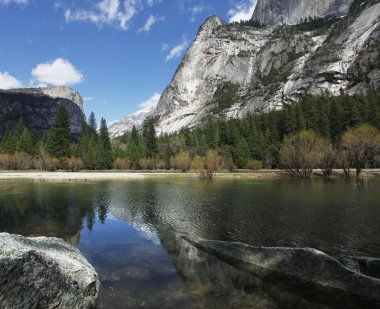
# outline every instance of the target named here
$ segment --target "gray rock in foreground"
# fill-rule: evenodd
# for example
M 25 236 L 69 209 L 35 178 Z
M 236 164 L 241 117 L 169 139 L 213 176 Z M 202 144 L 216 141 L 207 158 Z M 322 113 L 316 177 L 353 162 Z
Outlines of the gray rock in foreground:
M 98 275 L 95 270 L 82 255 L 79 250 L 60 239 L 44 237 L 30 238 L 0 232 L 0 308 L 91 308 L 95 307 L 100 285 Z
M 258 247 L 232 242 L 210 241 L 184 236 L 186 240 L 197 248 L 213 255 L 221 260 L 230 264 L 238 269 L 252 274 L 262 279 L 273 283 L 309 299 L 339 308 L 380 308 L 380 279 L 352 271 L 344 266 L 340 262 L 320 251 L 309 248 Z

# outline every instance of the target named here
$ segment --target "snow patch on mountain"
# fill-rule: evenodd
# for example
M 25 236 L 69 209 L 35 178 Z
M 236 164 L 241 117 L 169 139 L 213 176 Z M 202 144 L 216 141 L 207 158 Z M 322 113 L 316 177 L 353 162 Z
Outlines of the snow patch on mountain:
M 109 127 L 109 131 L 111 138 L 115 138 L 121 136 L 126 132 L 132 130 L 133 126 L 140 128 L 146 118 L 152 116 L 156 108 L 161 95 L 160 93 L 155 93 L 153 96 L 139 105 L 140 110 L 130 115 L 123 119 L 112 122 Z

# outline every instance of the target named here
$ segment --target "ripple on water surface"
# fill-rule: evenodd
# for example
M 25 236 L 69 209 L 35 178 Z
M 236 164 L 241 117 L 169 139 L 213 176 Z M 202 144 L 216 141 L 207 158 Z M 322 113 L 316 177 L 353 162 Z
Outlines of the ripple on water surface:
M 8 181 L 0 183 L 0 231 L 36 236 L 43 235 L 60 237 L 79 247 L 100 274 L 102 286 L 99 308 L 134 308 L 177 307 L 250 308 L 254 303 L 257 308 L 277 308 L 281 303 L 308 308 L 310 304 L 298 296 L 290 294 L 258 279 L 242 273 L 206 254 L 201 252 L 182 240 L 178 235 L 187 233 L 207 239 L 242 241 L 251 245 L 313 247 L 338 257 L 351 267 L 350 255 L 366 255 L 380 257 L 380 192 L 378 182 L 365 188 L 338 180 L 331 183 L 320 181 L 305 182 L 288 180 L 216 180 L 211 182 L 194 179 L 161 180 L 50 183 L 46 182 Z

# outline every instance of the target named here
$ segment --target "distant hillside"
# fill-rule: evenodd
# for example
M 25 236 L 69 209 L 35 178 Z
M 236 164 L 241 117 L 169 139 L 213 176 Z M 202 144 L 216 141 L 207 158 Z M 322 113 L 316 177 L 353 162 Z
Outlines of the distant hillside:
M 21 116 L 27 128 L 36 130 L 42 133 L 48 132 L 53 122 L 58 106 L 63 105 L 67 108 L 70 118 L 70 128 L 74 139 L 79 139 L 81 125 L 84 119 L 83 102 L 81 97 L 78 92 L 66 87 L 54 87 L 50 88 L 34 88 L 7 90 L 0 90 L 0 139 L 3 137 L 6 124 L 15 125 Z

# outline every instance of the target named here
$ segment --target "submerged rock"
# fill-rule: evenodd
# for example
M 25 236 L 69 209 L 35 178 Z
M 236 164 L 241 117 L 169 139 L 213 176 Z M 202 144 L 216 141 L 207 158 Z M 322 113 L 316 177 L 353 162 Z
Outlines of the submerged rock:
M 31 238 L 5 233 L 0 233 L 0 308 L 91 308 L 95 307 L 100 285 L 98 275 L 95 270 L 81 254 L 78 249 L 60 239 L 44 237 Z
M 351 256 L 352 260 L 356 261 L 359 265 L 360 272 L 369 276 L 379 278 L 380 280 L 380 259 L 376 258 L 366 257 L 352 257 Z
M 318 250 L 307 248 L 260 247 L 249 246 L 241 243 L 217 241 L 210 241 L 184 236 L 184 239 L 199 249 L 211 254 L 223 261 L 228 263 L 238 269 L 252 274 L 262 279 L 283 287 L 283 288 L 301 295 L 306 298 L 339 308 L 376 308 L 380 307 L 380 280 L 364 274 L 352 271 L 335 259 Z

